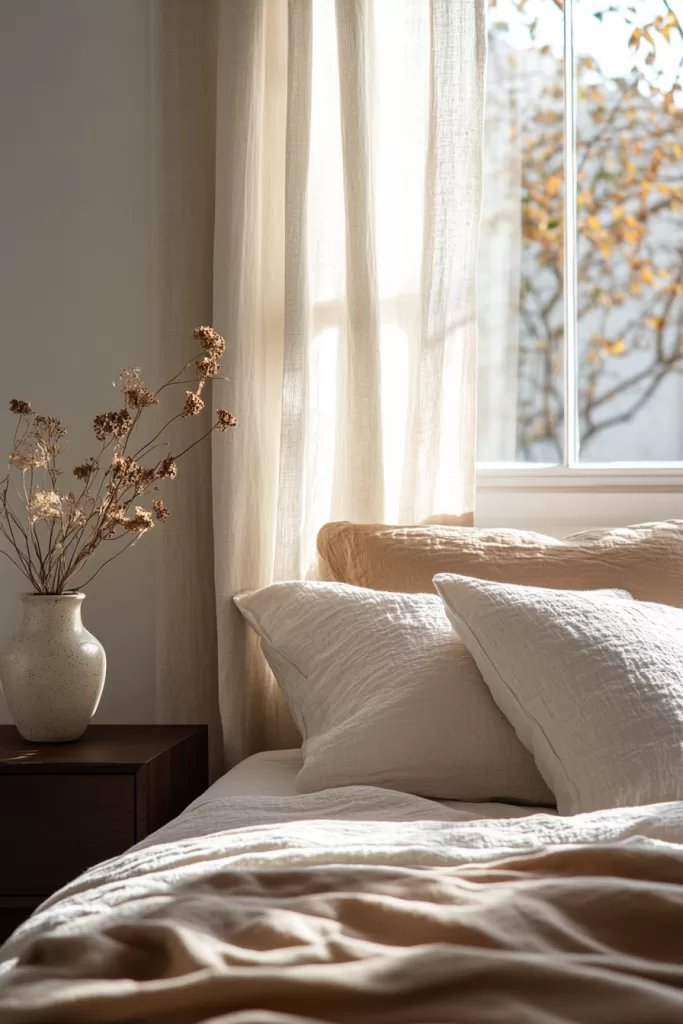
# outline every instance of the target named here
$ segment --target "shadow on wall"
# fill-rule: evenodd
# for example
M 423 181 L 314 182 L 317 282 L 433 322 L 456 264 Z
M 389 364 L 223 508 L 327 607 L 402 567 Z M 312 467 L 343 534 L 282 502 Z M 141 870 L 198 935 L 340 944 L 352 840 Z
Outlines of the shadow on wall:
M 153 136 L 150 127 L 153 105 L 150 5 L 135 0 L 119 0 L 114 4 L 94 4 L 87 0 L 31 0 L 4 0 L 0 8 L 0 135 L 6 143 L 0 168 L 0 221 L 3 227 L 0 254 L 0 307 L 3 312 L 3 345 L 0 357 L 0 453 L 9 450 L 15 421 L 4 409 L 11 396 L 29 399 L 37 410 L 63 417 L 69 426 L 69 454 L 63 466 L 70 467 L 91 451 L 93 414 L 116 405 L 112 384 L 122 366 L 142 364 L 150 378 L 157 377 L 159 364 L 157 311 Z M 98 721 L 152 721 L 155 665 L 156 538 L 152 535 L 90 584 L 83 619 L 106 648 L 109 663 L 107 682 L 97 717 Z M 26 582 L 4 559 L 0 572 L 0 643 L 17 627 L 21 614 L 17 597 Z M 2 704 L 0 721 L 10 720 Z

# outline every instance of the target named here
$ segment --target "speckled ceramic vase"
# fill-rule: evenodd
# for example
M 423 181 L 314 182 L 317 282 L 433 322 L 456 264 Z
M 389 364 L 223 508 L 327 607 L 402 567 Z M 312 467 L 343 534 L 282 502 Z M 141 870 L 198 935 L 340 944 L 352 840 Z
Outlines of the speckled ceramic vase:
M 100 642 L 83 627 L 81 609 L 85 595 L 81 593 L 59 595 L 22 594 L 24 615 L 21 627 L 0 651 L 0 683 L 11 715 L 21 735 L 30 742 L 66 742 L 78 739 L 86 729 L 98 705 L 104 685 L 106 670 L 106 654 Z

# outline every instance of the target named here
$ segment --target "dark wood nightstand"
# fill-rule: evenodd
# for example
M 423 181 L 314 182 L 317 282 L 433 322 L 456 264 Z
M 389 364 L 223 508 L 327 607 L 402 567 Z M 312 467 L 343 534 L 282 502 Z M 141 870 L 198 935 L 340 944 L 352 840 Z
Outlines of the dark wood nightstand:
M 176 816 L 208 786 L 208 734 L 206 726 L 93 725 L 78 742 L 62 744 L 30 744 L 11 726 L 0 726 L 0 815 L 2 838 L 0 845 L 0 942 L 49 895 L 90 866 L 121 853 Z

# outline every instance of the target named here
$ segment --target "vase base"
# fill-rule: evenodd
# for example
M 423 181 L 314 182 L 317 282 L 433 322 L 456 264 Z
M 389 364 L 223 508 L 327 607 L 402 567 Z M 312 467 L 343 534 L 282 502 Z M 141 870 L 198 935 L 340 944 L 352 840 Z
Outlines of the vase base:
M 64 736 L 47 736 L 43 734 L 33 734 L 28 730 L 24 731 L 15 724 L 17 730 L 23 739 L 28 743 L 46 745 L 52 745 L 67 744 L 77 742 L 85 733 L 85 729 L 74 735 Z

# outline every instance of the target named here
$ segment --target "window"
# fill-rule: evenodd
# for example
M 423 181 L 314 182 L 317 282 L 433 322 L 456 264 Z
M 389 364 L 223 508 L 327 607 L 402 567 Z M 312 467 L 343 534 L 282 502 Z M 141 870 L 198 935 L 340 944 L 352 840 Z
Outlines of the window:
M 479 463 L 541 463 L 581 469 L 596 463 L 658 463 L 683 461 L 683 14 L 677 0 L 571 0 L 563 11 L 563 0 L 489 0 L 489 52 L 484 191 L 479 274 Z

